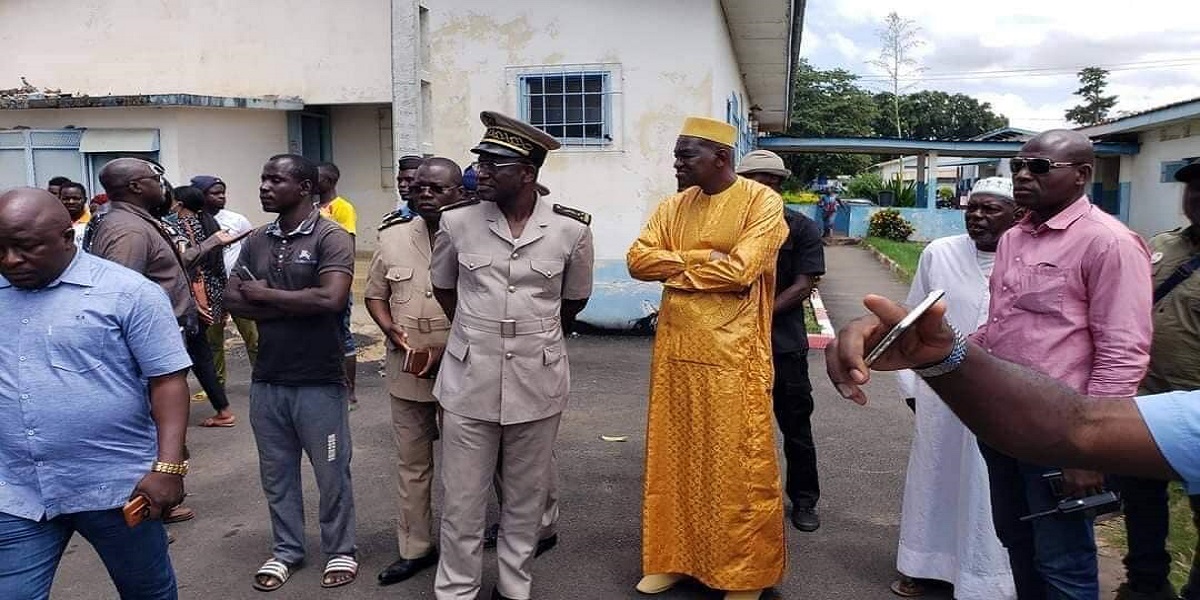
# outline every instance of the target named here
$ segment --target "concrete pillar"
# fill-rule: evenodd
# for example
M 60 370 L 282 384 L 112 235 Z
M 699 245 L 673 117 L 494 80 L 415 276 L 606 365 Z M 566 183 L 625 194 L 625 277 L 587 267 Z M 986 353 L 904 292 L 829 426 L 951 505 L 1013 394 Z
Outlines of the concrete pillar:
M 922 151 L 917 154 L 916 167 L 914 175 L 915 191 L 915 207 L 925 207 L 927 198 L 926 191 L 927 172 L 928 164 L 927 154 Z
M 421 154 L 425 144 L 432 141 L 421 139 L 424 126 L 422 119 L 423 111 L 422 76 L 426 70 L 423 61 L 423 45 L 429 42 L 423 35 L 420 0 L 391 0 L 392 94 L 393 169 L 399 157 L 408 154 Z
M 937 204 L 938 172 L 938 153 L 929 151 L 927 159 L 926 188 L 926 200 L 925 207 L 930 208 L 936 208 Z

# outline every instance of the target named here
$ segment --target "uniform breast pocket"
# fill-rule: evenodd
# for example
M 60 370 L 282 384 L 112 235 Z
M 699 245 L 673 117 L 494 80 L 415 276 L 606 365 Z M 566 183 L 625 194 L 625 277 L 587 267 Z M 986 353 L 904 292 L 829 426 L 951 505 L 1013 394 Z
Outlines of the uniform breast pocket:
M 85 373 L 99 368 L 103 363 L 109 344 L 109 331 L 100 325 L 79 323 L 52 327 L 47 338 L 49 362 L 54 369 L 74 373 Z
M 565 261 L 558 259 L 533 259 L 530 261 L 535 296 L 557 299 L 562 290 L 562 279 Z
M 1014 303 L 1014 307 L 1028 312 L 1042 314 L 1061 314 L 1067 286 L 1067 273 L 1064 269 L 1051 265 L 1038 265 L 1026 269 L 1021 276 L 1021 285 L 1019 295 Z
M 468 289 L 475 291 L 484 291 L 487 287 L 487 274 L 492 263 L 492 257 L 488 255 L 464 253 L 458 255 L 460 285 L 464 285 Z
M 394 304 L 401 304 L 406 303 L 411 299 L 412 293 L 412 283 L 414 272 L 413 268 L 403 267 L 392 267 L 387 270 L 385 277 L 388 283 L 390 291 L 390 301 Z

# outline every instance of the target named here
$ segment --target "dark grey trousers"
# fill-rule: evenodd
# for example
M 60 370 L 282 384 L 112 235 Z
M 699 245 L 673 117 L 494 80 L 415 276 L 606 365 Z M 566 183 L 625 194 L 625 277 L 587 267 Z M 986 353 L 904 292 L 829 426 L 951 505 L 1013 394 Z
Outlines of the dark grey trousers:
M 355 518 L 350 466 L 352 450 L 348 417 L 347 391 L 343 384 L 288 386 L 254 382 L 250 390 L 250 419 L 258 449 L 261 480 L 270 511 L 273 537 L 273 557 L 290 564 L 301 562 L 305 553 L 304 528 L 304 510 L 301 479 L 301 455 L 306 453 L 313 468 L 319 492 L 319 518 L 322 552 L 326 555 L 355 555 Z

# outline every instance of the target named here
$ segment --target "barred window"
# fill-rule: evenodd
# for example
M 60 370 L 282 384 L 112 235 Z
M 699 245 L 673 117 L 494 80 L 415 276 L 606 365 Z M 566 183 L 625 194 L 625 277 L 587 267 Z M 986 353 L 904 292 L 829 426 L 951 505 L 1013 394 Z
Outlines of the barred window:
M 518 77 L 520 96 L 520 112 L 523 120 L 543 130 L 567 146 L 608 147 L 614 143 L 614 116 L 613 98 L 619 92 L 614 89 L 614 77 L 612 71 L 600 65 L 577 65 L 548 67 L 524 71 Z

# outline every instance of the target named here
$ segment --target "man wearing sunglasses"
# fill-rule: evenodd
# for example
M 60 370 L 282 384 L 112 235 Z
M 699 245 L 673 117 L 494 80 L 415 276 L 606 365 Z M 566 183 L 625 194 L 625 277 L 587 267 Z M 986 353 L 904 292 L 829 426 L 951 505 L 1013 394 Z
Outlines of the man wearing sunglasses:
M 552 486 L 554 441 L 569 392 L 570 375 L 564 337 L 592 292 L 593 252 L 590 214 L 540 199 L 537 177 L 549 151 L 559 148 L 559 141 L 533 126 L 494 112 L 482 112 L 485 136 L 472 151 L 478 155 L 478 202 L 443 211 L 430 262 L 433 293 L 453 323 L 433 392 L 442 408 L 442 475 L 445 501 L 441 527 L 441 555 L 434 587 L 437 600 L 477 598 L 480 588 L 486 505 L 494 476 L 499 473 L 502 501 L 497 557 L 499 576 L 492 598 L 526 600 L 531 597 L 532 569 L 545 507 Z
M 399 517 L 396 529 L 399 557 L 377 576 L 381 586 L 402 582 L 437 562 L 431 504 L 434 468 L 434 443 L 438 436 L 437 407 L 432 391 L 434 380 L 451 325 L 434 296 L 430 278 L 430 262 L 434 236 L 439 226 L 442 208 L 463 202 L 460 167 L 448 158 L 434 157 L 422 160 L 405 192 L 417 217 L 397 211 L 390 213 L 379 227 L 378 244 L 370 264 L 364 297 L 366 308 L 387 339 L 386 376 L 397 455 Z M 406 358 L 424 356 L 424 365 L 406 365 Z
M 1080 393 L 1095 397 L 1128 397 L 1134 395 L 1148 364 L 1151 333 L 1151 282 L 1149 253 L 1141 239 L 1116 219 L 1091 203 L 1085 191 L 1093 182 L 1094 153 L 1090 139 L 1074 130 L 1050 130 L 1031 139 L 1011 161 L 1014 201 L 1029 213 L 1001 237 L 990 282 L 991 296 L 987 320 L 972 339 L 993 356 L 1038 370 Z M 989 474 L 995 530 L 1008 552 L 1019 598 L 1094 600 L 1100 595 L 1092 518 L 1074 517 L 1020 521 L 1022 516 L 1053 508 L 1059 500 L 1045 476 L 1058 468 L 1017 460 L 981 443 Z M 1101 472 L 1063 468 L 1063 494 L 1080 497 L 1096 493 L 1104 486 Z

